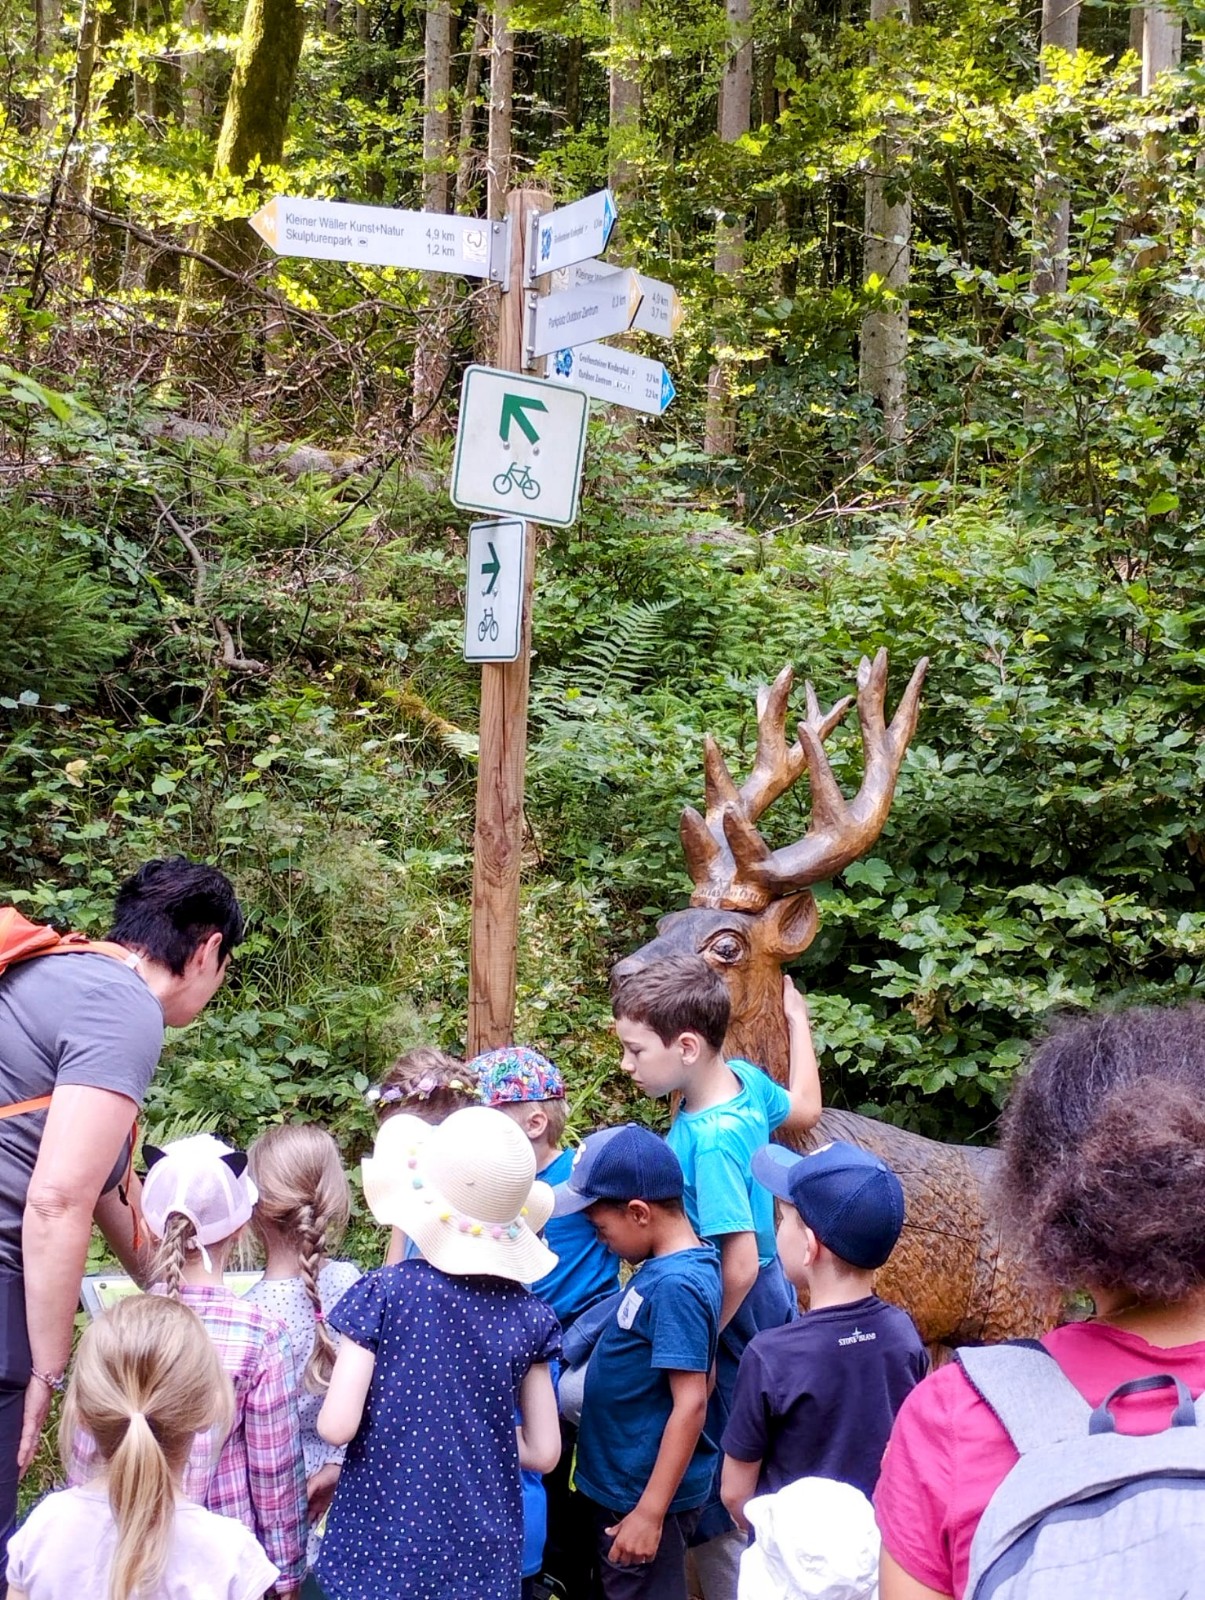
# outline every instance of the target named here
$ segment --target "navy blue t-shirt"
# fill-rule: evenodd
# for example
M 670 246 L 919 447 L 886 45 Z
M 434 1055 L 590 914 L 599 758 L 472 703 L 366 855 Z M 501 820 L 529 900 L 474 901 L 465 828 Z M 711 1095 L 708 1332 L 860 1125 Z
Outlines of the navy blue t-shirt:
M 376 1362 L 360 1428 L 349 1446 L 315 1570 L 328 1600 L 520 1600 L 523 1519 L 515 1418 L 518 1389 L 531 1365 L 548 1362 L 560 1353 L 560 1329 L 551 1308 L 520 1285 L 490 1276 L 446 1276 L 421 1258 L 368 1272 L 345 1293 L 329 1316 L 330 1326 L 376 1354 Z
M 810 1311 L 793 1323 L 761 1332 L 750 1343 L 741 1359 L 731 1411 L 722 1438 L 723 1453 L 743 1462 L 762 1461 L 756 1492 L 769 1494 L 805 1476 L 820 1476 L 848 1483 L 870 1496 L 878 1479 L 882 1458 L 895 1416 L 905 1397 L 928 1370 L 928 1356 L 909 1315 L 873 1295 L 846 1304 Z
M 619 1288 L 619 1260 L 601 1241 L 583 1211 L 561 1217 L 552 1217 L 545 1226 L 542 1237 L 559 1260 L 551 1272 L 531 1286 L 533 1293 L 551 1305 L 565 1329 L 583 1312 Z M 537 1175 L 543 1183 L 554 1186 L 569 1179 L 575 1152 L 566 1148 Z
M 633 1275 L 596 1344 L 587 1369 L 575 1467 L 576 1487 L 605 1508 L 627 1514 L 639 1501 L 653 1469 L 672 1406 L 670 1371 L 709 1372 L 716 1353 L 721 1292 L 718 1252 L 709 1244 L 646 1260 Z M 669 1509 L 672 1513 L 697 1508 L 707 1499 L 717 1453 L 715 1443 L 702 1436 Z

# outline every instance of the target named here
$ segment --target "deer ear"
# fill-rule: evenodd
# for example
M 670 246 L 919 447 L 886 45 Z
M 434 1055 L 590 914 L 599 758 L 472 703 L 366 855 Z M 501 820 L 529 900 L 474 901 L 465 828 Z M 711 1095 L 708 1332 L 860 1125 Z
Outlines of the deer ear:
M 809 890 L 774 902 L 762 914 L 766 927 L 766 943 L 778 959 L 785 959 L 798 955 L 812 943 L 819 926 L 819 917 L 814 898 Z
M 220 1158 L 237 1177 L 242 1177 L 247 1167 L 248 1157 L 246 1153 L 237 1151 L 223 1154 Z

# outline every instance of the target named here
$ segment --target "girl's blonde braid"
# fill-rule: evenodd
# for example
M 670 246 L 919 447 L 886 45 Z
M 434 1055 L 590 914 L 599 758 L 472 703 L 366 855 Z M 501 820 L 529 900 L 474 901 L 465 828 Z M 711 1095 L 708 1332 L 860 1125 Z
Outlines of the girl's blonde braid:
M 182 1214 L 173 1212 L 169 1215 L 164 1234 L 154 1254 L 149 1271 L 149 1282 L 153 1284 L 163 1283 L 167 1296 L 178 1300 L 186 1261 L 188 1244 L 195 1234 L 194 1224 Z
M 327 1257 L 327 1240 L 328 1218 L 306 1201 L 297 1208 L 296 1219 L 299 1271 L 302 1283 L 313 1307 L 316 1321 L 314 1342 L 306 1365 L 303 1382 L 307 1391 L 317 1394 L 325 1393 L 328 1387 L 336 1353 L 336 1344 L 327 1325 L 319 1291 L 319 1273 Z

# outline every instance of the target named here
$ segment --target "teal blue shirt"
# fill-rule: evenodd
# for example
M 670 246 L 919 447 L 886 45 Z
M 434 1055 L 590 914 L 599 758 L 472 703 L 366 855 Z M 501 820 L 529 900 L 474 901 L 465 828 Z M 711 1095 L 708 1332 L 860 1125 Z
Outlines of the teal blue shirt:
M 755 1232 L 760 1265 L 765 1266 L 776 1256 L 773 1196 L 750 1176 L 752 1153 L 765 1144 L 790 1111 L 790 1097 L 785 1089 L 752 1063 L 738 1059 L 727 1063 L 742 1084 L 739 1094 L 722 1104 L 692 1113 L 679 1110 L 666 1139 L 682 1166 L 685 1182 L 685 1204 L 688 1217 L 700 1238 L 715 1241 L 730 1233 Z

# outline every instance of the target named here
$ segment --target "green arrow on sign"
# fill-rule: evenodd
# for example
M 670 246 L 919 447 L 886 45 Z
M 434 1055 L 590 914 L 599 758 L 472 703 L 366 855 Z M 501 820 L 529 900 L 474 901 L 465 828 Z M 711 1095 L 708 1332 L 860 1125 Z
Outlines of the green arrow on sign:
M 507 392 L 503 396 L 500 425 L 500 438 L 504 444 L 508 443 L 512 421 L 517 423 L 529 442 L 533 444 L 538 441 L 539 435 L 529 418 L 523 413 L 528 409 L 535 411 L 546 412 L 547 407 L 545 403 L 537 399 Z
M 483 564 L 481 569 L 482 575 L 490 574 L 490 582 L 482 596 L 488 596 L 494 591 L 501 568 L 501 564 L 492 541 L 487 541 L 491 560 Z

